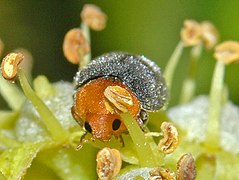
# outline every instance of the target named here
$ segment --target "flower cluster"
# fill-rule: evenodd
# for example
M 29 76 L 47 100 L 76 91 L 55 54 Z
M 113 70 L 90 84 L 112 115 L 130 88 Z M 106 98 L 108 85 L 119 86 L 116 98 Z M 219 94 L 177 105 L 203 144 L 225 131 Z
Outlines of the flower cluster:
M 98 178 L 103 180 L 112 179 L 172 179 L 185 180 L 202 179 L 222 178 L 235 179 L 239 170 L 238 160 L 239 145 L 237 140 L 239 136 L 238 131 L 239 108 L 231 103 L 228 98 L 229 91 L 224 82 L 224 74 L 225 66 L 239 60 L 239 43 L 235 41 L 227 41 L 217 45 L 219 33 L 213 24 L 207 21 L 200 23 L 193 20 L 186 20 L 181 31 L 181 40 L 170 58 L 164 71 L 164 75 L 169 93 L 173 86 L 173 76 L 184 48 L 191 47 L 191 57 L 189 65 L 189 72 L 183 83 L 179 106 L 175 107 L 165 107 L 160 111 L 150 114 L 150 119 L 147 126 L 140 127 L 137 121 L 129 112 L 129 108 L 133 106 L 134 101 L 130 93 L 120 86 L 108 86 L 105 90 L 103 95 L 106 100 L 104 105 L 111 114 L 119 113 L 129 133 L 119 135 L 106 142 L 95 139 L 91 141 L 91 135 L 87 134 L 82 124 L 78 125 L 72 116 L 71 109 L 73 102 L 72 96 L 74 92 L 73 83 L 65 82 L 50 83 L 44 75 L 32 79 L 31 74 L 32 58 L 27 51 L 21 49 L 7 55 L 2 59 L 0 82 L 0 92 L 11 110 L 0 110 L 0 178 L 15 179 L 38 177 L 52 179 L 94 179 Z M 81 13 L 81 26 L 68 31 L 64 37 L 63 48 L 64 55 L 70 63 L 79 65 L 79 68 L 83 68 L 91 61 L 90 34 L 90 29 L 98 31 L 103 30 L 106 26 L 107 16 L 96 5 L 85 5 Z M 214 50 L 214 56 L 216 60 L 215 70 L 213 74 L 209 96 L 195 97 L 197 63 L 201 56 L 203 47 Z M 2 55 L 4 44 L 0 39 L 0 56 Z M 148 115 L 142 110 L 141 118 Z M 152 133 L 151 127 L 157 131 Z

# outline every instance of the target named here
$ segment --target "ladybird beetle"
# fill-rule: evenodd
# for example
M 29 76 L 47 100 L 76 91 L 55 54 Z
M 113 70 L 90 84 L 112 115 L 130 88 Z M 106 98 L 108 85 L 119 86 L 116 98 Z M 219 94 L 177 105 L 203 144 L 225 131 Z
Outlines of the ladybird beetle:
M 74 95 L 74 103 L 72 107 L 72 114 L 75 120 L 88 132 L 92 134 L 92 140 L 97 139 L 104 141 L 109 141 L 112 136 L 117 136 L 128 131 L 120 116 L 119 112 L 113 113 L 108 110 L 106 106 L 106 100 L 104 93 L 107 87 L 118 87 L 118 89 L 125 89 L 131 97 L 132 103 L 128 108 L 129 113 L 135 118 L 141 129 L 147 120 L 147 112 L 159 110 L 165 103 L 167 98 L 167 90 L 164 79 L 159 67 L 153 62 L 143 56 L 136 55 L 120 52 L 113 52 L 101 56 L 95 59 L 85 67 L 79 70 L 74 78 L 74 83 L 76 88 L 76 92 Z

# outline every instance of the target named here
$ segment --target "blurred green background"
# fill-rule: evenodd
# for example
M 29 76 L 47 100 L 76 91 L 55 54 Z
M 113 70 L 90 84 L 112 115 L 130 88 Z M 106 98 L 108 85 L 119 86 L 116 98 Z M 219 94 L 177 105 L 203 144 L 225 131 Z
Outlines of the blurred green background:
M 233 0 L 229 1 L 217 0 L 170 0 L 122 0 L 118 1 L 112 0 L 77 1 L 57 0 L 25 0 L 21 1 L 13 0 L 0 0 L 0 37 L 5 43 L 4 55 L 16 48 L 22 47 L 30 50 L 34 57 L 34 66 L 33 73 L 34 77 L 39 74 L 47 75 L 50 81 L 66 80 L 71 81 L 77 69 L 77 67 L 68 63 L 65 59 L 62 52 L 62 45 L 64 34 L 70 29 L 80 25 L 80 12 L 84 4 L 89 3 L 93 3 L 101 7 L 108 16 L 108 24 L 106 30 L 99 32 L 92 32 L 92 52 L 94 57 L 110 51 L 125 51 L 138 54 L 142 54 L 155 61 L 163 70 L 179 39 L 179 35 L 184 19 L 194 19 L 198 21 L 209 20 L 215 24 L 219 31 L 221 41 L 228 40 L 239 40 L 239 1 Z M 212 57 L 213 53 L 209 51 L 204 51 L 200 63 L 197 79 L 198 83 L 197 90 L 197 94 L 207 94 L 209 90 L 212 73 L 215 62 Z M 239 104 L 239 64 L 234 64 L 227 67 L 225 80 L 229 87 L 230 91 L 230 97 L 234 103 Z M 171 99 L 172 105 L 177 103 L 182 80 L 185 76 L 188 64 L 189 48 L 187 48 L 181 60 L 176 72 Z M 2 105 L 3 109 L 6 106 Z

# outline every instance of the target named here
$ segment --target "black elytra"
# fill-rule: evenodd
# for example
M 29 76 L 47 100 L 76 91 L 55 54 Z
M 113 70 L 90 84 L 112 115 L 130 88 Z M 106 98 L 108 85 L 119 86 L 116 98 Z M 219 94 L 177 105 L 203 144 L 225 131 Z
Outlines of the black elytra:
M 135 94 L 141 105 L 141 108 L 147 111 L 154 111 L 158 110 L 166 103 L 167 97 L 167 89 L 166 84 L 160 69 L 154 62 L 150 60 L 143 56 L 137 55 L 132 55 L 127 53 L 121 52 L 113 52 L 111 53 L 105 54 L 96 58 L 86 66 L 78 71 L 74 78 L 74 82 L 76 89 L 81 88 L 81 86 L 85 84 L 91 80 L 101 77 L 110 77 L 117 78 L 130 88 L 133 93 Z

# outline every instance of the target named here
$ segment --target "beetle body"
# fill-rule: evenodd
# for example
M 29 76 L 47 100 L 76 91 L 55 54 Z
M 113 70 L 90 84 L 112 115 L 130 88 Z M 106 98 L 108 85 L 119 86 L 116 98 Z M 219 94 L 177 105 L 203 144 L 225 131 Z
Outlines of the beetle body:
M 141 128 L 143 126 L 146 119 L 145 112 L 150 111 L 155 111 L 161 108 L 166 101 L 167 95 L 166 86 L 159 67 L 153 62 L 142 56 L 132 55 L 125 53 L 110 53 L 99 57 L 94 60 L 84 68 L 78 71 L 75 77 L 76 92 L 74 96 L 74 103 L 72 109 L 73 116 L 80 125 L 86 130 L 92 134 L 92 138 L 104 141 L 110 140 L 113 135 L 117 135 L 128 131 L 120 117 L 119 113 L 113 113 L 108 110 L 105 105 L 107 100 L 104 95 L 105 89 L 110 86 L 118 86 L 125 89 L 130 95 L 132 99 L 132 106 L 128 107 L 128 110 L 138 123 Z

